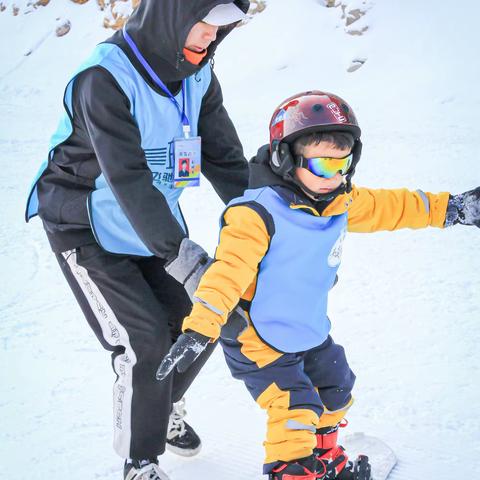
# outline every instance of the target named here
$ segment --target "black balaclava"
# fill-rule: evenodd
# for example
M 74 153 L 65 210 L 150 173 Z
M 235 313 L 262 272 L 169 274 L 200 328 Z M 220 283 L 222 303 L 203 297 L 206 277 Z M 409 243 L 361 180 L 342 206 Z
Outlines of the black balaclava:
M 194 65 L 184 59 L 183 51 L 187 37 L 192 27 L 204 18 L 215 7 L 221 4 L 233 3 L 246 13 L 249 7 L 249 1 L 245 0 L 230 1 L 226 0 L 143 0 L 126 23 L 126 29 L 142 54 L 153 69 L 165 83 L 177 82 L 199 71 L 214 55 L 216 48 L 221 42 L 235 27 L 236 23 L 230 25 L 225 28 L 219 29 L 216 40 L 208 47 L 207 54 L 199 65 Z M 116 34 L 112 37 L 113 44 L 119 42 L 115 40 Z

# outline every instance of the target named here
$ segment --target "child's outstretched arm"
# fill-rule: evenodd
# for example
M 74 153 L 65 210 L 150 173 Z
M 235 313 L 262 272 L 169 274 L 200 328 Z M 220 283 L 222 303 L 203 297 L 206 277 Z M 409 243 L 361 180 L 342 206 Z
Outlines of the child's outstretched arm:
M 420 190 L 412 191 L 405 189 L 380 189 L 358 188 L 354 186 L 352 192 L 351 202 L 348 209 L 348 231 L 366 233 L 387 230 L 396 230 L 404 228 L 410 228 L 414 229 L 430 227 L 444 228 L 445 224 L 447 208 L 450 197 L 449 192 L 443 192 L 438 194 L 426 193 Z

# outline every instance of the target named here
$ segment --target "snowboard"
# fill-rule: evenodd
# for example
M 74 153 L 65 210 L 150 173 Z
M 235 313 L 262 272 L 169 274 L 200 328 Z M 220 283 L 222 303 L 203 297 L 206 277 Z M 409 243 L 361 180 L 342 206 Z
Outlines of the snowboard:
M 345 448 L 350 460 L 353 460 L 360 455 L 364 455 L 368 457 L 371 468 L 371 476 L 372 480 L 386 480 L 390 474 L 397 462 L 396 456 L 391 448 L 379 438 L 361 433 L 355 433 L 343 437 L 339 443 Z

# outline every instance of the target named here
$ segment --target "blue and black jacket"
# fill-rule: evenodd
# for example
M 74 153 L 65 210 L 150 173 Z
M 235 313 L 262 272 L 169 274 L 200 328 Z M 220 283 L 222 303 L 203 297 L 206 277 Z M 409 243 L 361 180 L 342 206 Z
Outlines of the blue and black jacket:
M 120 31 L 97 48 L 90 60 L 71 80 L 64 99 L 67 122 L 71 131 L 56 143 L 52 141 L 50 155 L 35 184 L 27 214 L 28 219 L 38 213 L 42 220 L 53 250 L 59 252 L 98 241 L 91 228 L 92 214 L 88 207 L 92 193 L 104 187 L 109 190 L 111 199 L 118 204 L 118 211 L 124 216 L 142 248 L 112 253 L 129 253 L 167 258 L 174 256 L 181 241 L 187 233 L 178 205 L 167 198 L 168 190 L 160 188 L 154 182 L 160 178 L 165 188 L 170 178 L 168 171 L 155 171 L 151 163 L 163 164 L 164 170 L 171 166 L 171 152 L 169 146 L 145 144 L 143 124 L 155 122 L 155 118 L 145 118 L 153 112 L 134 108 L 141 102 L 135 96 L 140 91 L 153 91 L 152 95 L 169 101 L 162 90 L 153 83 L 126 43 Z M 194 4 L 186 0 L 165 0 L 161 2 L 144 0 L 127 24 L 127 30 L 148 62 L 174 95 L 181 95 L 181 81 L 186 78 L 192 86 L 191 98 L 200 100 L 191 116 L 197 120 L 192 127 L 202 138 L 202 171 L 225 203 L 242 194 L 248 183 L 248 166 L 236 131 L 224 107 L 220 85 L 209 64 L 217 46 L 233 28 L 222 29 L 200 65 L 194 65 L 185 60 L 182 50 L 191 27 L 222 1 L 216 0 L 202 0 Z M 145 85 L 135 91 L 126 89 L 123 75 L 136 77 L 136 83 L 143 81 Z M 99 50 L 120 59 L 115 68 L 109 68 L 112 62 L 96 61 Z M 249 3 L 240 0 L 235 3 L 245 11 Z M 172 115 L 172 123 L 180 119 Z M 159 121 L 158 130 L 165 129 Z M 201 81 L 202 87 L 194 86 Z

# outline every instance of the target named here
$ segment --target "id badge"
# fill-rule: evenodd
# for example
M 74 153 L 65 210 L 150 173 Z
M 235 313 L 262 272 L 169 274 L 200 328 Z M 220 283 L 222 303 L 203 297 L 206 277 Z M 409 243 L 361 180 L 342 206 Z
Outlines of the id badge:
M 197 136 L 198 137 L 184 138 L 174 138 L 174 188 L 196 187 L 200 185 L 201 159 L 201 137 Z

